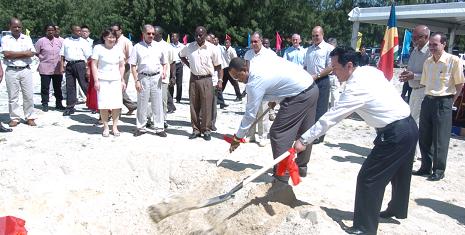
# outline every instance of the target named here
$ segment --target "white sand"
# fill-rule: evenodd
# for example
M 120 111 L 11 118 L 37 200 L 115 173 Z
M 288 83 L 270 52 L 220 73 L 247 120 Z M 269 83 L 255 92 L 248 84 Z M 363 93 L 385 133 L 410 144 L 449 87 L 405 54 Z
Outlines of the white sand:
M 26 220 L 26 227 L 31 234 L 237 234 L 345 234 L 341 226 L 351 226 L 352 222 L 356 177 L 361 164 L 371 148 L 376 133 L 361 120 L 347 119 L 329 131 L 324 143 L 314 146 L 307 177 L 293 191 L 280 185 L 271 187 L 271 176 L 264 175 L 237 193 L 235 198 L 215 206 L 174 215 L 156 224 L 151 221 L 146 210 L 149 206 L 160 202 L 171 195 L 182 195 L 194 198 L 205 199 L 225 193 L 244 178 L 272 160 L 270 145 L 262 148 L 255 144 L 244 144 L 226 159 L 220 167 L 216 167 L 215 160 L 223 157 L 229 146 L 221 138 L 223 134 L 233 134 L 239 125 L 245 102 L 234 102 L 233 88 L 229 84 L 224 95 L 230 107 L 219 112 L 217 125 L 218 129 L 209 143 L 200 138 L 188 141 L 187 137 L 191 132 L 187 100 L 176 106 L 178 110 L 167 118 L 170 125 L 167 138 L 161 138 L 152 134 L 146 134 L 136 138 L 131 135 L 135 127 L 135 116 L 123 116 L 120 125 L 121 136 L 106 138 L 101 137 L 101 128 L 93 125 L 99 115 L 92 114 L 82 105 L 77 106 L 78 112 L 70 117 L 63 117 L 61 112 L 52 110 L 46 113 L 40 111 L 40 79 L 35 76 L 35 102 L 37 106 L 37 127 L 31 127 L 21 124 L 11 133 L 0 133 L 0 216 L 13 215 Z M 409 217 L 403 220 L 381 220 L 378 234 L 465 234 L 465 230 L 464 145 L 463 139 L 452 138 L 450 145 L 446 178 L 438 182 L 430 182 L 421 177 L 412 177 Z M 0 83 L 0 121 L 8 123 L 8 109 L 5 82 Z M 385 194 L 384 209 L 390 198 L 390 186 Z M 186 99 L 188 84 L 185 78 L 183 90 Z M 129 91 L 134 98 L 134 86 L 131 81 Z M 49 106 L 55 106 L 53 97 Z M 420 166 L 418 160 L 413 168 Z

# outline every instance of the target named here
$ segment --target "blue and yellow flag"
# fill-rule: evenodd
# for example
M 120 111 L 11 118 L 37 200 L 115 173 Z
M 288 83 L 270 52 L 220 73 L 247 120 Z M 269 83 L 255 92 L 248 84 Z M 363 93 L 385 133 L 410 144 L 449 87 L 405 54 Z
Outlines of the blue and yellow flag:
M 393 77 L 394 63 L 394 59 L 397 55 L 398 49 L 398 33 L 396 25 L 396 17 L 395 8 L 394 4 L 391 5 L 390 16 L 388 22 L 387 28 L 385 32 L 384 38 L 381 44 L 381 52 L 378 67 L 384 74 L 386 78 L 390 81 Z

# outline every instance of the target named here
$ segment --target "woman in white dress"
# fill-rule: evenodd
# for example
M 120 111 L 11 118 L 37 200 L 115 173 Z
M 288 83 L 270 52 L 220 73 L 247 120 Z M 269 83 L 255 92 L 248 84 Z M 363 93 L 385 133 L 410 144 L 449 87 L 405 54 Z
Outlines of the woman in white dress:
M 101 39 L 102 44 L 99 44 L 94 47 L 92 57 L 92 70 L 95 82 L 94 86 L 97 92 L 98 105 L 103 123 L 103 131 L 102 136 L 107 137 L 110 135 L 108 120 L 110 110 L 113 119 L 112 134 L 119 137 L 120 133 L 117 126 L 122 106 L 122 92 L 126 87 L 123 77 L 124 71 L 124 56 L 120 49 L 115 47 L 116 39 L 116 34 L 111 31 L 111 29 L 106 29 L 102 32 Z

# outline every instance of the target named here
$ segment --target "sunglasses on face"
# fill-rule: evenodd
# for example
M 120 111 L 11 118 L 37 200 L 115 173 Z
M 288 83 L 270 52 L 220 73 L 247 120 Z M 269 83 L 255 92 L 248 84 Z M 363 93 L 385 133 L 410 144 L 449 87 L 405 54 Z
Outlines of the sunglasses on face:
M 145 34 L 149 35 L 155 35 L 155 33 L 149 32 Z

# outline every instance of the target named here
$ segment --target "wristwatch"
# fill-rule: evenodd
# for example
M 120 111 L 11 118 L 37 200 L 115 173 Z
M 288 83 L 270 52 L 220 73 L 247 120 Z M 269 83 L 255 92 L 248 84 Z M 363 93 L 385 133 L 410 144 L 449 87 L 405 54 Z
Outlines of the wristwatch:
M 321 78 L 320 77 L 320 73 L 317 73 L 316 76 L 317 79 Z
M 309 144 L 306 140 L 301 137 L 300 139 L 299 137 L 299 141 L 304 145 L 307 146 Z

